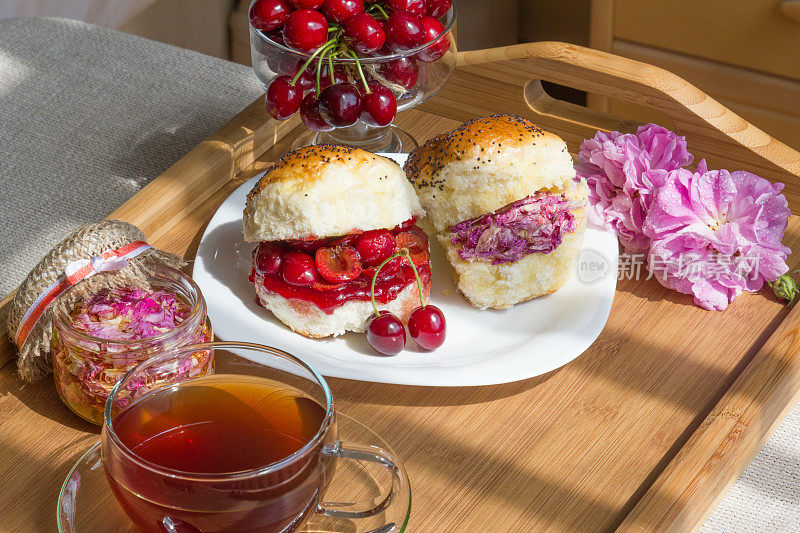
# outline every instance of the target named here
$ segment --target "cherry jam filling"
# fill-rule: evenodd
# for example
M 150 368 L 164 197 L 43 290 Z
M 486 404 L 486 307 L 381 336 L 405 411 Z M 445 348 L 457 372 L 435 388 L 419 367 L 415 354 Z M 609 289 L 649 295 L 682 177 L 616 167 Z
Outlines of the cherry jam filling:
M 269 291 L 290 299 L 298 299 L 312 303 L 328 314 L 349 300 L 369 301 L 372 279 L 377 265 L 392 254 L 403 248 L 408 249 L 412 260 L 417 267 L 423 284 L 428 284 L 431 276 L 427 235 L 414 225 L 416 220 L 412 219 L 390 230 L 355 231 L 348 235 L 334 238 L 263 242 L 254 250 L 252 271 L 249 278 L 251 283 L 260 284 Z M 398 256 L 381 269 L 375 284 L 375 300 L 384 304 L 396 298 L 399 293 L 415 280 L 413 269 L 406 259 Z

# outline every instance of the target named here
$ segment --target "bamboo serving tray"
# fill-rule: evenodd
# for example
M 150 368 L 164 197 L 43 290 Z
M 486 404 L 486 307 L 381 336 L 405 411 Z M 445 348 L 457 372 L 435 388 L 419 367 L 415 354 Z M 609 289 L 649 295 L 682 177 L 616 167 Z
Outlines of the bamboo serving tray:
M 329 380 L 339 409 L 380 433 L 404 461 L 412 482 L 413 504 L 409 532 L 590 531 L 688 531 L 698 527 L 800 397 L 800 309 L 783 306 L 766 291 L 741 296 L 724 312 L 708 312 L 693 305 L 690 297 L 663 288 L 654 280 L 620 280 L 606 329 L 588 351 L 569 364 L 544 376 L 499 386 L 442 389 Z M 519 113 L 564 137 L 572 152 L 598 129 L 635 130 L 636 123 L 550 98 L 541 88 L 544 80 L 657 108 L 667 117 L 664 125 L 687 137 L 690 151 L 714 168 L 743 169 L 786 184 L 785 192 L 794 213 L 800 210 L 800 154 L 763 133 L 685 81 L 661 69 L 605 53 L 561 43 L 536 43 L 458 54 L 458 68 L 446 88 L 419 108 L 399 115 L 397 123 L 421 141 L 473 117 L 495 113 Z M 192 258 L 206 224 L 221 202 L 238 186 L 284 152 L 301 129 L 295 119 L 280 124 L 266 117 L 259 99 L 110 215 L 139 225 L 153 245 Z M 97 429 L 77 419 L 58 400 L 50 379 L 26 386 L 15 377 L 12 347 L 7 343 L 0 347 L 0 494 L 0 531 L 52 531 L 57 492 L 70 465 L 97 437 Z M 783 243 L 800 250 L 800 218 L 792 216 Z M 792 270 L 800 262 L 790 255 Z

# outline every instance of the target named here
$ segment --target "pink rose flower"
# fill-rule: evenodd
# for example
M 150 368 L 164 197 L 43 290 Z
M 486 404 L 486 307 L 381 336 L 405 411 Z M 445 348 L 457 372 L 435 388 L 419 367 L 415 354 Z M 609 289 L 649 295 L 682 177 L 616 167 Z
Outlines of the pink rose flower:
M 655 194 L 643 227 L 644 234 L 651 239 L 649 269 L 663 286 L 694 296 L 695 303 L 708 310 L 723 310 L 743 291 L 758 291 L 765 281 L 772 282 L 788 271 L 786 259 L 791 250 L 780 244 L 791 213 L 785 196 L 780 194 L 784 184 L 774 184 L 749 172 L 708 171 L 702 160 L 696 172 L 680 169 L 670 172 Z
M 598 132 L 593 139 L 586 139 L 581 146 L 576 167 L 578 178 L 585 177 L 589 190 L 588 218 L 594 223 L 617 233 L 620 241 L 629 253 L 638 253 L 648 251 L 650 239 L 643 234 L 642 227 L 652 200 L 653 193 L 664 181 L 668 172 L 690 164 L 694 157 L 688 153 L 685 138 L 654 124 L 639 127 L 636 134 L 623 134 L 619 132 Z

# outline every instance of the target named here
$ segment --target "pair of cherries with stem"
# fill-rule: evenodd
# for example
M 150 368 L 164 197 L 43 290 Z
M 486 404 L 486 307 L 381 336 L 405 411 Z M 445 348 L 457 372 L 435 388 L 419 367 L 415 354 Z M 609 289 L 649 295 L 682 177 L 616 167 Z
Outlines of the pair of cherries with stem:
M 275 78 L 268 87 L 266 97 L 267 111 L 276 119 L 285 120 L 299 110 L 302 120 L 309 129 L 316 131 L 326 131 L 355 124 L 359 119 L 371 126 L 378 127 L 390 124 L 397 113 L 397 102 L 394 93 L 387 87 L 377 82 L 367 80 L 357 55 L 345 45 L 336 39 L 330 39 L 308 57 L 293 77 L 286 75 Z M 362 86 L 361 90 L 349 81 L 343 68 L 334 65 L 334 59 L 341 56 L 348 56 L 354 60 L 358 81 Z M 310 67 L 316 59 L 316 69 Z M 303 90 L 309 90 L 304 97 Z
M 427 350 L 434 350 L 443 344 L 446 334 L 446 322 L 442 312 L 438 307 L 424 303 L 422 283 L 416 266 L 412 260 L 408 249 L 404 248 L 385 259 L 377 268 L 373 276 L 370 293 L 374 312 L 373 316 L 369 319 L 366 330 L 367 339 L 372 348 L 384 355 L 396 355 L 404 348 L 406 341 L 406 333 L 404 325 L 397 316 L 387 311 L 380 311 L 375 300 L 375 285 L 379 272 L 384 266 L 395 258 L 402 257 L 406 259 L 412 267 L 416 280 L 420 301 L 420 306 L 411 311 L 408 320 L 408 330 L 410 335 L 419 346 Z

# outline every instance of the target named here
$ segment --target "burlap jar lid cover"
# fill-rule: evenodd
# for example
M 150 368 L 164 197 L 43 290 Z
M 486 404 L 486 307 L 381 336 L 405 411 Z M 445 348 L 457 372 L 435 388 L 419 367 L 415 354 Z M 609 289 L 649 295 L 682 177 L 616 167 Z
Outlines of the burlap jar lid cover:
M 135 226 L 117 219 L 82 225 L 52 249 L 32 270 L 19 287 L 8 311 L 6 323 L 9 338 L 20 349 L 17 363 L 20 376 L 29 383 L 38 380 L 51 370 L 50 356 L 54 309 L 59 306 L 69 311 L 81 300 L 102 290 L 125 286 L 149 289 L 148 279 L 159 266 L 179 268 L 186 264 L 180 257 L 154 248 L 147 244 L 141 230 Z M 73 286 L 73 290 L 62 292 Z

